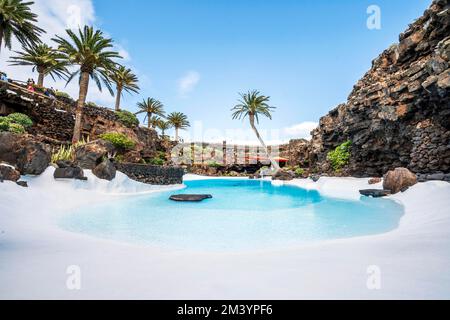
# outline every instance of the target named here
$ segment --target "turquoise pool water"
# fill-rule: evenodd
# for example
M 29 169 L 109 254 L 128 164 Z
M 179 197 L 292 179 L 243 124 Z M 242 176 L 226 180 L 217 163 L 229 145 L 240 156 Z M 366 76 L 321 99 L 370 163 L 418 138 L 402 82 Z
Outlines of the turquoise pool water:
M 317 191 L 309 191 L 293 186 L 274 186 L 269 182 L 253 180 L 209 180 L 185 182 L 187 189 L 119 199 L 113 202 L 86 207 L 66 215 L 60 223 L 61 227 L 71 231 L 109 239 L 133 243 L 154 245 L 175 249 L 210 250 L 226 251 L 282 248 L 314 241 L 345 238 L 383 233 L 396 228 L 403 213 L 403 207 L 394 201 L 383 199 L 362 198 L 358 201 L 339 200 L 322 196 Z M 200 203 L 182 203 L 170 201 L 168 196 L 181 193 L 203 193 L 212 194 L 213 198 Z

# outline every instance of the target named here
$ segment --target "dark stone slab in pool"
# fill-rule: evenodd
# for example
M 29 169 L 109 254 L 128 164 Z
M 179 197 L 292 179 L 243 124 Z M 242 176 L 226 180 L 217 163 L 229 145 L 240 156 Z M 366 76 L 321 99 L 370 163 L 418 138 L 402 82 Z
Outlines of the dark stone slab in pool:
M 182 194 L 178 195 L 172 195 L 169 199 L 173 201 L 184 202 L 198 202 L 202 201 L 206 199 L 211 199 L 212 197 L 212 195 L 200 194 Z
M 361 190 L 359 191 L 361 195 L 371 197 L 369 196 L 376 198 L 383 197 L 391 195 L 391 193 L 389 190 L 373 189 L 364 189 L 366 190 Z

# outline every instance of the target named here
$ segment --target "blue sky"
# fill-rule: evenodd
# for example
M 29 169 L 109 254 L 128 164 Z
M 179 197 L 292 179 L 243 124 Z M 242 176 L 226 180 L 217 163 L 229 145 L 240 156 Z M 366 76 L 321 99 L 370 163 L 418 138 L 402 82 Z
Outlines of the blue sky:
M 345 101 L 353 86 L 371 66 L 371 61 L 392 44 L 398 42 L 398 35 L 431 4 L 431 0 L 276 0 L 130 0 L 126 1 L 108 0 L 35 0 L 37 10 L 49 33 L 61 31 L 55 26 L 65 19 L 71 3 L 79 6 L 84 21 L 100 28 L 113 38 L 127 57 L 125 63 L 136 71 L 141 80 L 141 94 L 132 96 L 125 95 L 122 106 L 136 112 L 136 102 L 145 97 L 154 97 L 162 101 L 168 111 L 180 111 L 187 114 L 192 124 L 201 119 L 204 129 L 216 129 L 216 136 L 225 135 L 225 129 L 247 129 L 249 124 L 231 120 L 230 109 L 236 102 L 239 92 L 256 89 L 271 97 L 272 104 L 277 107 L 272 121 L 262 120 L 260 126 L 264 129 L 280 129 L 279 137 L 267 136 L 268 141 L 305 135 L 305 128 L 309 128 L 330 110 Z M 368 6 L 374 4 L 381 8 L 381 30 L 369 30 L 366 26 Z M 99 94 L 91 87 L 88 99 L 113 106 L 113 100 Z M 212 135 L 205 133 L 207 140 Z M 255 139 L 251 133 L 248 139 Z

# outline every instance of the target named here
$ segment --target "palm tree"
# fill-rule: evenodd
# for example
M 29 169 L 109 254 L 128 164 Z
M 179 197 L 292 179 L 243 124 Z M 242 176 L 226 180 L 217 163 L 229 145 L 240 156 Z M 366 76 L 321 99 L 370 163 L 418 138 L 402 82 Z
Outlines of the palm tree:
M 30 6 L 34 4 L 34 2 L 24 2 L 21 0 L 0 0 L 0 53 L 4 40 L 4 46 L 10 50 L 12 46 L 12 38 L 14 37 L 24 46 L 31 46 L 41 42 L 39 36 L 46 32 L 34 24 L 37 20 L 37 15 L 31 12 Z
M 175 136 L 175 140 L 178 141 L 179 135 L 178 136 L 179 129 L 186 129 L 191 126 L 190 125 L 186 115 L 180 112 L 171 112 L 167 117 L 167 119 L 170 125 L 175 128 L 176 135 Z
M 148 127 L 149 129 L 155 126 L 152 120 L 153 115 L 165 118 L 165 113 L 163 104 L 159 101 L 153 98 L 148 98 L 146 101 L 144 98 L 143 102 L 138 103 L 137 107 L 141 110 L 136 113 L 136 115 L 138 114 L 145 113 L 146 115 L 144 119 L 144 123 L 146 118 L 148 118 Z
M 30 47 L 25 47 L 23 52 L 16 51 L 17 56 L 11 57 L 10 65 L 19 66 L 33 66 L 32 72 L 37 71 L 39 75 L 38 80 L 38 86 L 43 87 L 45 76 L 50 75 L 54 81 L 56 76 L 63 79 L 68 73 L 66 66 L 66 61 L 62 60 L 62 55 L 52 48 L 45 44 L 40 44 Z
M 156 123 L 156 127 L 161 130 L 161 135 L 164 136 L 165 136 L 165 131 L 170 129 L 172 127 L 170 123 L 167 121 L 162 120 L 164 119 L 158 119 L 158 121 Z
M 120 110 L 120 102 L 123 90 L 129 93 L 133 92 L 138 93 L 140 89 L 138 85 L 138 79 L 136 75 L 132 73 L 132 69 L 128 69 L 124 66 L 120 66 L 112 72 L 111 79 L 116 85 L 116 97 L 115 110 L 118 111 Z
M 232 119 L 243 119 L 248 117 L 250 122 L 251 127 L 256 135 L 263 148 L 273 167 L 277 171 L 281 169 L 278 164 L 270 155 L 267 147 L 259 133 L 255 125 L 255 120 L 259 125 L 259 115 L 263 115 L 270 119 L 272 119 L 271 111 L 276 108 L 268 105 L 270 97 L 265 96 L 260 94 L 260 92 L 256 90 L 250 91 L 246 94 L 240 94 L 241 98 L 239 101 L 239 104 L 232 108 Z
M 72 141 L 75 145 L 80 139 L 82 117 L 88 91 L 90 77 L 95 81 L 100 91 L 102 90 L 102 83 L 107 87 L 112 96 L 114 94 L 111 86 L 110 77 L 111 71 L 116 69 L 117 64 L 113 59 L 122 57 L 116 52 L 111 50 L 113 43 L 112 39 L 105 38 L 100 30 L 95 30 L 91 27 L 85 26 L 83 30 L 79 28 L 78 35 L 70 30 L 65 30 L 69 38 L 69 41 L 59 36 L 53 39 L 59 46 L 57 50 L 62 54 L 62 59 L 71 65 L 76 65 L 80 68 L 72 73 L 67 82 L 68 83 L 77 75 L 79 75 L 79 96 L 77 104 L 75 126 Z

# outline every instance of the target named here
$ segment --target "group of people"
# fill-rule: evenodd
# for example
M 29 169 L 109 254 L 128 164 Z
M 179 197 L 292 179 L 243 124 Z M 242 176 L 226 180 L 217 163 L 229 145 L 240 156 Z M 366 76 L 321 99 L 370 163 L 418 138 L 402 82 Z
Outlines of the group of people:
M 43 90 L 43 94 L 51 99 L 56 100 L 57 94 L 56 90 L 52 87 L 50 88 L 44 88 Z M 30 78 L 29 78 L 26 83 L 26 87 L 28 91 L 32 93 L 36 92 L 36 85 L 34 79 Z M 6 82 L 11 82 L 11 79 L 9 79 L 6 73 L 2 71 L 0 71 L 0 80 Z
M 52 99 L 56 99 L 56 92 L 54 88 L 52 87 L 50 88 L 45 88 L 43 92 L 44 95 Z M 28 79 L 27 82 L 27 90 L 31 92 L 35 92 L 36 90 L 34 79 Z

